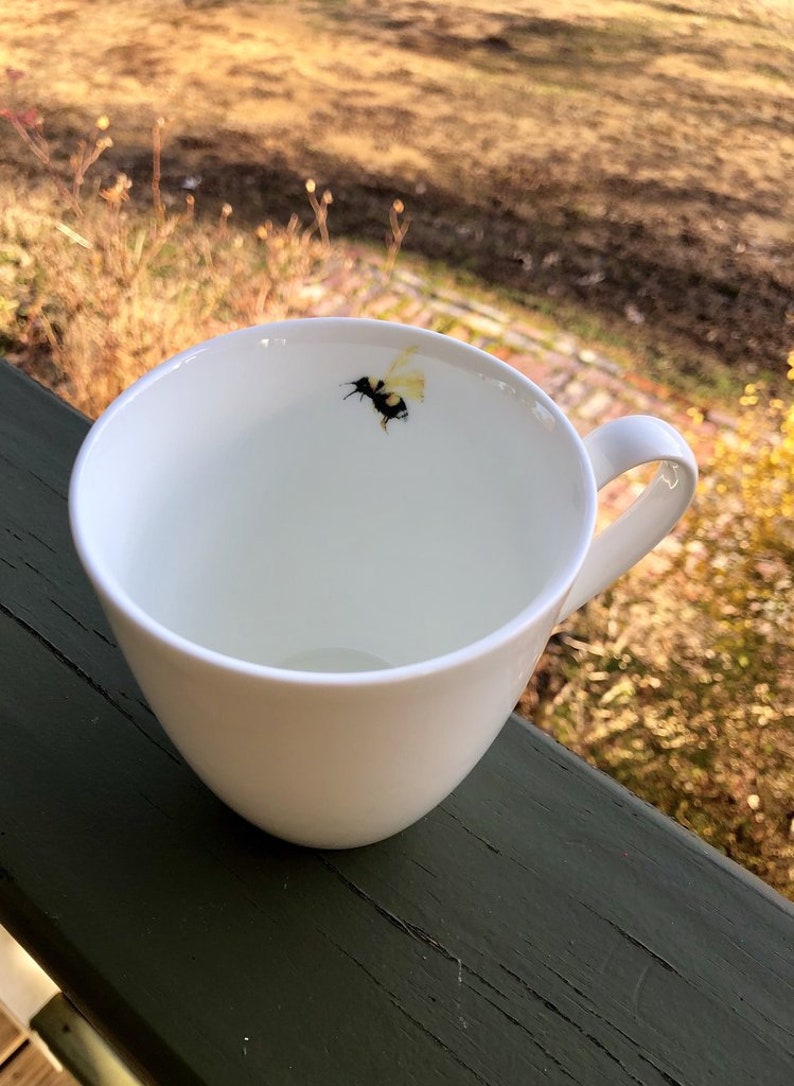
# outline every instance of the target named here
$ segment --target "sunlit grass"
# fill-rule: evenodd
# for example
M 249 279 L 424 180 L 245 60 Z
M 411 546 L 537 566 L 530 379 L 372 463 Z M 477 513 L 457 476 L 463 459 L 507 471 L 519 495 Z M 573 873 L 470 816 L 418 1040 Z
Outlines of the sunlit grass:
M 794 784 L 794 402 L 766 397 L 761 386 L 747 385 L 737 405 L 737 425 L 720 433 L 706 463 L 694 505 L 676 536 L 568 622 L 540 666 L 536 687 L 528 690 L 521 707 L 558 738 L 794 899 L 794 816 L 791 804 Z M 692 410 L 694 442 L 702 417 Z M 794 380 L 794 351 L 789 376 Z
M 317 196 L 312 179 L 306 185 L 311 216 L 305 225 L 296 213 L 282 226 L 265 219 L 252 229 L 236 228 L 233 206 L 225 202 L 216 218 L 202 217 L 191 192 L 183 193 L 179 203 L 167 202 L 160 188 L 160 160 L 165 122 L 158 117 L 153 124 L 151 185 L 139 191 L 123 172 L 104 185 L 93 181 L 90 174 L 112 142 L 109 117 L 100 116 L 66 163 L 54 160 L 46 139 L 43 120 L 34 109 L 16 113 L 6 110 L 5 119 L 39 162 L 43 176 L 39 183 L 6 189 L 0 197 L 0 283 L 4 289 L 0 313 L 0 346 L 12 359 L 53 386 L 63 397 L 90 416 L 98 414 L 118 393 L 153 366 L 189 344 L 238 327 L 306 313 L 307 287 L 321 275 L 332 254 L 327 220 L 333 197 L 328 189 Z M 386 276 L 391 273 L 407 226 L 404 222 L 393 235 L 386 257 Z

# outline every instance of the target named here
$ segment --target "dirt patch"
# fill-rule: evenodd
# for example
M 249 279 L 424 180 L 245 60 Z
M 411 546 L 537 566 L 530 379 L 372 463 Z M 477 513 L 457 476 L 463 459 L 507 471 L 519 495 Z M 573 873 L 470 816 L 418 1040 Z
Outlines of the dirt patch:
M 132 171 L 141 189 L 147 182 L 149 125 L 156 114 L 170 118 L 164 165 L 175 198 L 186 178 L 199 179 L 198 206 L 229 199 L 239 221 L 286 216 L 304 204 L 303 182 L 310 175 L 334 190 L 333 231 L 382 241 L 391 199 L 402 198 L 414 219 L 405 247 L 466 271 L 602 338 L 610 335 L 662 375 L 683 375 L 718 386 L 726 375 L 745 379 L 769 372 L 781 384 L 784 358 L 794 339 L 794 209 L 790 181 L 794 151 L 794 24 L 789 4 L 715 1 L 679 5 L 643 0 L 607 0 L 596 8 L 582 0 L 522 0 L 497 13 L 475 0 L 440 5 L 418 0 L 361 0 L 227 3 L 133 0 L 126 3 L 8 0 L 0 64 L 27 72 L 8 92 L 44 111 L 51 136 L 67 143 L 100 112 L 111 115 L 116 146 L 107 164 Z M 24 154 L 8 139 L 3 158 L 25 170 Z

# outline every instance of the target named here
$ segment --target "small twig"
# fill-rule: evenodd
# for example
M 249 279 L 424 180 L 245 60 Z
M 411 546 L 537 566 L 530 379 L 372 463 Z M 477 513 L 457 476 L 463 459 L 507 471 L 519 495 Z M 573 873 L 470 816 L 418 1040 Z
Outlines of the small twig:
M 222 237 L 225 237 L 227 233 L 227 224 L 228 218 L 232 215 L 233 211 L 232 205 L 227 202 L 222 206 L 219 221 L 219 232 Z
M 315 216 L 315 222 L 305 231 L 304 238 L 309 239 L 315 232 L 319 231 L 322 244 L 327 252 L 330 248 L 330 238 L 327 226 L 328 208 L 333 202 L 333 197 L 330 190 L 325 190 L 319 201 L 316 196 L 316 182 L 311 178 L 306 181 L 305 186 L 309 197 L 309 201 Z
M 405 207 L 401 199 L 395 199 L 390 209 L 389 216 L 390 229 L 391 233 L 385 237 L 388 249 L 385 268 L 386 278 L 389 282 L 393 273 L 397 257 L 410 226 L 411 219 L 407 214 L 403 219 L 399 217 L 405 214 Z
M 63 199 L 72 211 L 79 217 L 83 216 L 82 208 L 60 177 L 52 161 L 49 146 L 43 132 L 43 119 L 36 109 L 32 108 L 19 112 L 8 109 L 0 110 L 0 116 L 7 120 L 23 142 L 42 165 Z
M 62 222 L 56 222 L 56 229 L 72 241 L 77 244 L 87 249 L 93 248 L 93 243 Z
M 166 123 L 164 117 L 158 117 L 153 124 L 152 135 L 152 180 L 151 184 L 153 197 L 153 204 L 158 227 L 162 225 L 165 213 L 161 195 L 161 165 L 162 143 L 162 131 Z
M 99 133 L 106 132 L 110 124 L 109 118 L 103 114 L 95 121 L 95 132 L 91 140 L 80 140 L 77 150 L 70 157 L 70 165 L 72 169 L 72 195 L 74 203 L 79 206 L 80 202 L 80 195 L 87 171 L 107 149 L 113 146 L 112 137 L 99 135 Z

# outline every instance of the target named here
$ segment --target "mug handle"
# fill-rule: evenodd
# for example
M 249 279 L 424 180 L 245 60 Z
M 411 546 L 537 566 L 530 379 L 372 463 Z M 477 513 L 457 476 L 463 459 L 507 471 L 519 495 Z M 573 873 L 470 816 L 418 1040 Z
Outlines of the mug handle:
M 674 428 L 657 417 L 637 415 L 620 418 L 598 427 L 584 439 L 584 446 L 593 468 L 598 490 L 624 472 L 647 463 L 660 461 L 659 468 L 651 482 L 618 519 L 594 538 L 566 599 L 558 621 L 563 620 L 633 566 L 666 536 L 686 511 L 695 493 L 698 475 L 697 465 L 690 447 Z

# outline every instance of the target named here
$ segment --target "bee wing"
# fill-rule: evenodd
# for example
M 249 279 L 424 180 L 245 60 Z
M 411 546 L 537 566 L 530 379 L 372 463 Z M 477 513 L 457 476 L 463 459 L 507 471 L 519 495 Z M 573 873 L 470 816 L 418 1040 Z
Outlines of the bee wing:
M 425 380 L 424 375 L 418 370 L 405 370 L 417 348 L 413 346 L 403 350 L 391 364 L 384 377 L 384 384 L 387 389 L 409 399 L 419 401 L 423 400 Z
M 387 387 L 404 398 L 416 401 L 422 401 L 424 397 L 424 390 L 425 380 L 424 375 L 415 370 L 406 373 L 391 381 L 387 382 Z

